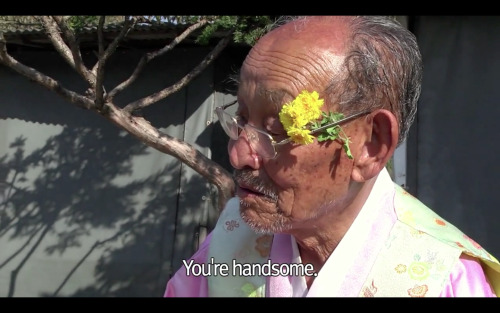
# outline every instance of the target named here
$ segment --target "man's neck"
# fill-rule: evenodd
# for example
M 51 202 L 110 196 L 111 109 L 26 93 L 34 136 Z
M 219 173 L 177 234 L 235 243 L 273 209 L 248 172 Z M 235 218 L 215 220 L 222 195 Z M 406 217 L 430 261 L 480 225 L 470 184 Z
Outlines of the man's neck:
M 352 201 L 346 201 L 348 204 L 341 209 L 333 208 L 310 222 L 311 227 L 306 227 L 299 230 L 292 234 L 296 240 L 300 255 L 303 264 L 312 264 L 316 273 L 320 271 L 322 267 L 341 241 L 358 215 L 367 199 L 376 181 L 376 176 L 363 184 L 359 184 L 358 190 L 351 191 L 354 196 L 351 197 Z M 313 282 L 314 277 L 308 277 L 308 285 Z

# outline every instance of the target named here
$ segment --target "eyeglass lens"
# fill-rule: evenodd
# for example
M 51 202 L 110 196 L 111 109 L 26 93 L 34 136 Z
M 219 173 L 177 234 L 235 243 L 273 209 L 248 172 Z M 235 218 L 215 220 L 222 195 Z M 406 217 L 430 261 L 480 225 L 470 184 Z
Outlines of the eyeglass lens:
M 239 124 L 236 119 L 227 113 L 219 110 L 219 120 L 221 123 L 221 125 L 229 137 L 233 140 L 237 140 L 239 137 L 240 129 L 244 129 L 246 136 L 247 140 L 254 151 L 262 157 L 266 158 L 270 158 L 274 157 L 276 153 L 273 145 L 269 138 L 265 134 L 258 131 L 253 127 L 249 125 L 244 126 Z

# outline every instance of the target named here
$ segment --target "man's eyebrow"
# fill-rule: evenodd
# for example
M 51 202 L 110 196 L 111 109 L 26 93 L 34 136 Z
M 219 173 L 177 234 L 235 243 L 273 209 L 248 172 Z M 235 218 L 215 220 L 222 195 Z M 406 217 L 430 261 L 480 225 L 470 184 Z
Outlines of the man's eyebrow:
M 258 87 L 257 90 L 257 94 L 263 97 L 278 107 L 282 102 L 285 95 L 289 94 L 289 92 L 283 89 L 269 89 L 262 87 Z

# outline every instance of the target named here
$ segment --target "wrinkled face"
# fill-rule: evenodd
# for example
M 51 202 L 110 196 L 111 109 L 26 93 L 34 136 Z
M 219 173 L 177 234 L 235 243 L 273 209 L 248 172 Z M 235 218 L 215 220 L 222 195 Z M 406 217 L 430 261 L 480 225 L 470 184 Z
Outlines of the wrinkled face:
M 235 177 L 237 184 L 237 195 L 240 199 L 240 208 L 243 219 L 256 230 L 264 232 L 283 232 L 292 233 L 297 229 L 311 227 L 325 216 L 336 210 L 340 212 L 345 205 L 351 178 L 352 162 L 343 151 L 341 142 L 331 141 L 301 145 L 291 143 L 277 147 L 278 155 L 273 159 L 263 159 L 253 151 L 242 132 L 238 140 L 230 140 L 228 148 L 231 163 L 235 170 Z M 335 40 L 330 37 L 321 42 L 321 27 L 310 31 L 310 36 L 306 32 L 299 35 L 275 32 L 263 38 L 251 51 L 242 65 L 238 93 L 239 106 L 237 114 L 243 121 L 269 133 L 278 141 L 286 138 L 286 134 L 278 118 L 279 111 L 284 104 L 292 100 L 303 90 L 318 91 L 321 98 L 334 70 L 338 69 L 343 59 L 342 54 L 332 51 L 331 47 Z M 352 136 L 352 130 L 349 123 L 342 126 L 348 136 Z M 310 42 L 314 39 L 315 48 L 311 48 Z M 341 43 L 337 43 L 340 49 Z

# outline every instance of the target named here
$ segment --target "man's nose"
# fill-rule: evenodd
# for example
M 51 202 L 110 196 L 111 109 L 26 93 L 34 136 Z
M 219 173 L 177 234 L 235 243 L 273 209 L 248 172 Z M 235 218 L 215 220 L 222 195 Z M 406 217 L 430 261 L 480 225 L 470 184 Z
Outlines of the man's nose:
M 259 156 L 251 147 L 246 135 L 246 131 L 242 131 L 240 135 L 237 140 L 229 140 L 228 147 L 229 160 L 232 166 L 237 169 L 242 169 L 248 166 L 254 169 L 258 169 L 260 166 L 260 162 L 261 158 Z

